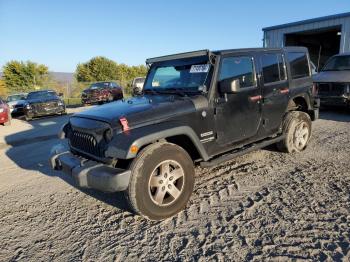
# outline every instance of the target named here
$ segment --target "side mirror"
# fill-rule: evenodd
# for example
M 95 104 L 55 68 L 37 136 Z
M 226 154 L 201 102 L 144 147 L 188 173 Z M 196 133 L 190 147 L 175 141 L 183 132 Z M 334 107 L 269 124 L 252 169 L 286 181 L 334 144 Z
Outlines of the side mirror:
M 239 79 L 233 79 L 235 80 L 229 79 L 225 79 L 227 80 L 222 80 L 219 84 L 219 90 L 222 94 L 233 93 L 237 93 L 240 89 L 240 83 Z

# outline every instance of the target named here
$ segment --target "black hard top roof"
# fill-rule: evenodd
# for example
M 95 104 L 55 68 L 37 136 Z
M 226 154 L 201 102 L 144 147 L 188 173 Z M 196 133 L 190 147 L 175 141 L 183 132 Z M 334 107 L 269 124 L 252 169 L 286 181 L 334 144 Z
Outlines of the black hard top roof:
M 146 64 L 151 64 L 157 62 L 162 62 L 172 60 L 182 59 L 195 57 L 206 56 L 210 57 L 212 55 L 224 55 L 232 53 L 236 53 L 257 52 L 280 51 L 301 51 L 306 52 L 308 48 L 302 47 L 285 47 L 281 48 L 256 48 L 234 49 L 221 50 L 213 51 L 207 50 L 202 50 L 190 52 L 181 53 L 170 55 L 152 58 L 150 58 L 146 60 Z

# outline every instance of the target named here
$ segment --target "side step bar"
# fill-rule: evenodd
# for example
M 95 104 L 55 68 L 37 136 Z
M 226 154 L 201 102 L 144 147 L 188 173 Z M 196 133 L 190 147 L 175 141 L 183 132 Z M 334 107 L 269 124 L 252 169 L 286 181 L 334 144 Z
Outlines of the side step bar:
M 282 135 L 271 139 L 265 140 L 259 141 L 261 142 L 251 144 L 250 146 L 239 149 L 234 150 L 233 152 L 222 155 L 205 162 L 200 162 L 200 166 L 204 168 L 208 168 L 233 159 L 234 158 L 238 157 L 251 152 L 268 146 L 276 143 L 284 139 L 286 135 Z

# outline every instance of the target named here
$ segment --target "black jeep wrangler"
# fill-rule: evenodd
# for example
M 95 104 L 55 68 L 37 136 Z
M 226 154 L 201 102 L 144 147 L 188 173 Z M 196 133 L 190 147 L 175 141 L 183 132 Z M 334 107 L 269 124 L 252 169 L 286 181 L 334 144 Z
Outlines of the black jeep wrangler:
M 60 132 L 60 138 L 68 140 L 69 147 L 66 151 L 62 145 L 53 148 L 50 163 L 55 170 L 62 170 L 66 173 L 73 176 L 80 187 L 91 188 L 106 192 L 125 191 L 129 203 L 135 212 L 153 220 L 159 220 L 172 216 L 185 207 L 193 191 L 195 166 L 209 167 L 257 149 L 275 144 L 284 152 L 299 152 L 306 148 L 311 134 L 311 123 L 318 118 L 319 102 L 314 96 L 308 52 L 306 48 L 292 47 L 281 49 L 250 49 L 217 51 L 213 52 L 207 50 L 173 55 L 146 60 L 149 69 L 142 96 L 112 103 L 73 115 Z

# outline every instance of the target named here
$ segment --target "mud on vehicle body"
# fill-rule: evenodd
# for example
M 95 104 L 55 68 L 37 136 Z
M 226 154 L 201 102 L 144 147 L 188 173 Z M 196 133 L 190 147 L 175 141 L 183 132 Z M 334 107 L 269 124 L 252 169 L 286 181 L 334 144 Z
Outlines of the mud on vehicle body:
M 299 152 L 305 149 L 311 135 L 311 121 L 318 119 L 319 100 L 315 98 L 307 49 L 298 47 L 289 47 L 282 49 L 251 49 L 229 50 L 211 52 L 207 50 L 148 59 L 147 63 L 150 67 L 141 96 L 91 109 L 73 116 L 60 132 L 60 138 L 68 140 L 69 150 L 59 146 L 53 148 L 50 162 L 53 169 L 60 170 L 73 176 L 79 186 L 108 192 L 125 191 L 126 198 L 135 212 L 153 220 L 160 220 L 174 215 L 186 206 L 194 187 L 194 165 L 209 167 L 257 149 L 273 144 L 278 144 L 278 148 L 286 152 Z

